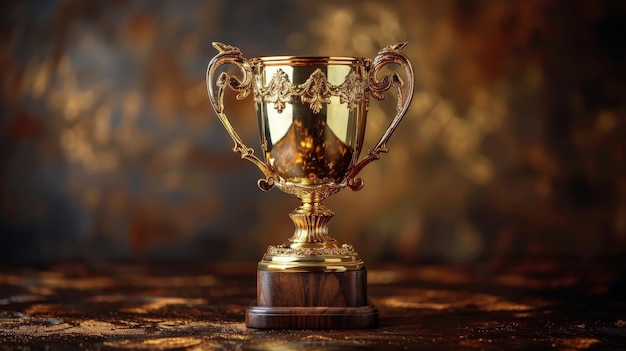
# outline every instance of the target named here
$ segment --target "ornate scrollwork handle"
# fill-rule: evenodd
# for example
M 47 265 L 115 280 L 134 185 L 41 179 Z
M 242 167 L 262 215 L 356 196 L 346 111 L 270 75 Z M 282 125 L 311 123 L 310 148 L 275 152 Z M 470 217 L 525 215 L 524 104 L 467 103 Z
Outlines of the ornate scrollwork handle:
M 369 163 L 380 158 L 380 152 L 388 153 L 388 149 L 386 144 L 387 142 L 407 111 L 413 97 L 414 77 L 413 68 L 408 59 L 400 50 L 408 44 L 404 42 L 397 44 L 388 46 L 380 50 L 378 54 L 373 61 L 369 73 L 368 86 L 372 96 L 379 100 L 384 100 L 384 92 L 393 87 L 396 91 L 397 99 L 396 114 L 388 127 L 376 145 L 368 151 L 367 155 L 353 167 L 347 176 L 347 186 L 356 191 L 361 189 L 364 186 L 362 178 L 355 178 L 358 173 Z M 403 68 L 408 78 L 408 83 L 405 90 L 403 90 L 404 83 L 401 78 L 397 73 L 378 79 L 378 74 L 382 67 L 391 63 L 396 64 Z
M 212 105 L 221 122 L 234 142 L 233 151 L 241 153 L 241 158 L 249 161 L 256 165 L 264 174 L 265 179 L 259 179 L 257 184 L 262 190 L 267 191 L 273 187 L 274 183 L 274 175 L 264 162 L 253 154 L 254 150 L 246 146 L 231 124 L 228 118 L 224 112 L 224 105 L 223 100 L 225 87 L 229 87 L 232 90 L 238 93 L 236 97 L 238 101 L 246 98 L 250 93 L 252 89 L 253 77 L 252 70 L 248 61 L 243 55 L 239 48 L 213 41 L 212 45 L 219 52 L 210 62 L 207 68 L 206 81 L 208 95 Z M 214 77 L 217 68 L 225 64 L 231 64 L 237 67 L 241 72 L 242 76 L 239 78 L 226 72 L 222 72 L 215 82 Z

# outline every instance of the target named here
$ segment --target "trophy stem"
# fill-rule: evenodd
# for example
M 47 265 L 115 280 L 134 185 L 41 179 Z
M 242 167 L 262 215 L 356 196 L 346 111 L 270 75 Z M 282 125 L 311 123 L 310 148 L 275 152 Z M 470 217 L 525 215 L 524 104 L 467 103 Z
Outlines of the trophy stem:
M 334 214 L 322 204 L 320 199 L 316 197 L 312 200 L 310 196 L 302 196 L 302 204 L 292 212 L 290 216 L 295 226 L 294 235 L 281 245 L 270 246 L 257 267 L 261 270 L 313 272 L 314 271 L 355 271 L 363 269 L 364 263 L 351 245 L 338 245 L 337 241 L 329 235 L 328 223 Z
M 319 202 L 311 202 L 303 201 L 302 205 L 295 209 L 290 215 L 290 217 L 294 223 L 295 229 L 293 236 L 283 246 L 295 249 L 302 248 L 339 248 L 336 240 L 329 236 L 329 232 L 328 223 L 335 214 Z

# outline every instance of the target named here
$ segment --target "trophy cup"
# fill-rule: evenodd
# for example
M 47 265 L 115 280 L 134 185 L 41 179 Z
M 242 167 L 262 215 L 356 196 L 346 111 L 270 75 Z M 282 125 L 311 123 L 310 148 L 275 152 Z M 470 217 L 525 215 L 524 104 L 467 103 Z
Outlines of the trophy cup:
M 340 245 L 329 235 L 328 222 L 334 214 L 322 204 L 323 200 L 346 187 L 356 191 L 363 187 L 363 181 L 355 176 L 370 162 L 379 159 L 381 152 L 388 152 L 386 143 L 406 112 L 412 98 L 414 81 L 412 65 L 401 51 L 406 42 L 383 48 L 373 60 L 349 57 L 314 57 L 280 56 L 246 59 L 238 48 L 220 43 L 212 43 L 219 53 L 208 64 L 206 79 L 208 94 L 214 110 L 235 144 L 233 151 L 241 153 L 241 157 L 254 163 L 265 176 L 258 181 L 259 188 L 266 192 L 274 187 L 299 198 L 303 203 L 289 215 L 295 224 L 295 232 L 283 245 L 270 246 L 258 264 L 257 277 L 257 299 L 246 310 L 246 325 L 251 328 L 274 329 L 307 329 L 370 328 L 378 326 L 378 310 L 367 299 L 365 264 L 351 245 Z M 225 113 L 223 98 L 226 87 L 236 92 L 238 101 L 252 93 L 256 110 L 264 161 L 253 154 L 253 149 L 247 147 L 232 126 Z M 397 104 L 394 118 L 376 145 L 359 162 L 359 156 L 363 143 L 370 94 L 378 100 L 384 99 L 384 92 L 392 88 L 396 91 Z M 408 81 L 406 86 L 397 73 L 379 78 L 379 71 L 388 64 L 394 64 L 403 69 Z M 239 75 L 224 70 L 215 78 L 221 65 L 232 65 L 238 69 Z

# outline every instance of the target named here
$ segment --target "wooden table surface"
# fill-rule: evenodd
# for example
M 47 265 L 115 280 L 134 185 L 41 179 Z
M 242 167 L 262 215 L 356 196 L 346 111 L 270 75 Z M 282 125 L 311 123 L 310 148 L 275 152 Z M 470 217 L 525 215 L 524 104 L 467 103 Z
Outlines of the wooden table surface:
M 89 265 L 77 263 L 34 268 L 0 266 L 0 350 L 143 349 L 168 350 L 337 350 L 374 349 L 381 350 L 536 349 L 589 350 L 626 349 L 626 273 L 624 260 L 530 260 L 461 265 L 368 266 L 369 296 L 380 312 L 380 327 L 372 330 L 333 330 L 323 331 L 261 330 L 247 329 L 243 322 L 245 309 L 255 296 L 255 264 L 127 264 Z

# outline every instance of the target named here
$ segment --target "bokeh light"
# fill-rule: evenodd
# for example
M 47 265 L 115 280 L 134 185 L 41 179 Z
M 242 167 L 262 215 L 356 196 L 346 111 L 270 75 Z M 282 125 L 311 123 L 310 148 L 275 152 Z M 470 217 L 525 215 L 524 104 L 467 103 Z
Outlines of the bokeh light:
M 209 106 L 204 83 L 205 66 L 213 55 L 212 40 L 238 46 L 247 57 L 283 54 L 374 57 L 380 48 L 398 42 L 410 42 L 404 50 L 415 64 L 417 85 L 411 109 L 389 143 L 390 152 L 364 170 L 365 189 L 356 193 L 346 190 L 328 199 L 326 205 L 337 214 L 331 223 L 331 234 L 341 242 L 351 243 L 368 262 L 439 260 L 463 262 L 498 256 L 555 254 L 588 256 L 620 254 L 626 252 L 626 192 L 625 47 L 620 34 L 626 25 L 626 6 L 620 2 L 516 1 L 260 1 L 129 1 L 96 2 L 52 1 L 3 2 L 0 17 L 1 148 L 0 157 L 0 258 L 5 260 L 50 261 L 74 259 L 101 260 L 138 258 L 230 260 L 257 260 L 268 245 L 283 242 L 294 231 L 287 215 L 299 202 L 278 191 L 262 193 L 256 189 L 257 170 L 231 152 L 232 144 Z M 229 93 L 226 105 L 234 125 L 250 146 L 260 151 L 252 98 L 239 102 Z M 374 145 L 390 121 L 395 102 L 391 93 L 383 102 L 371 101 L 365 147 Z

